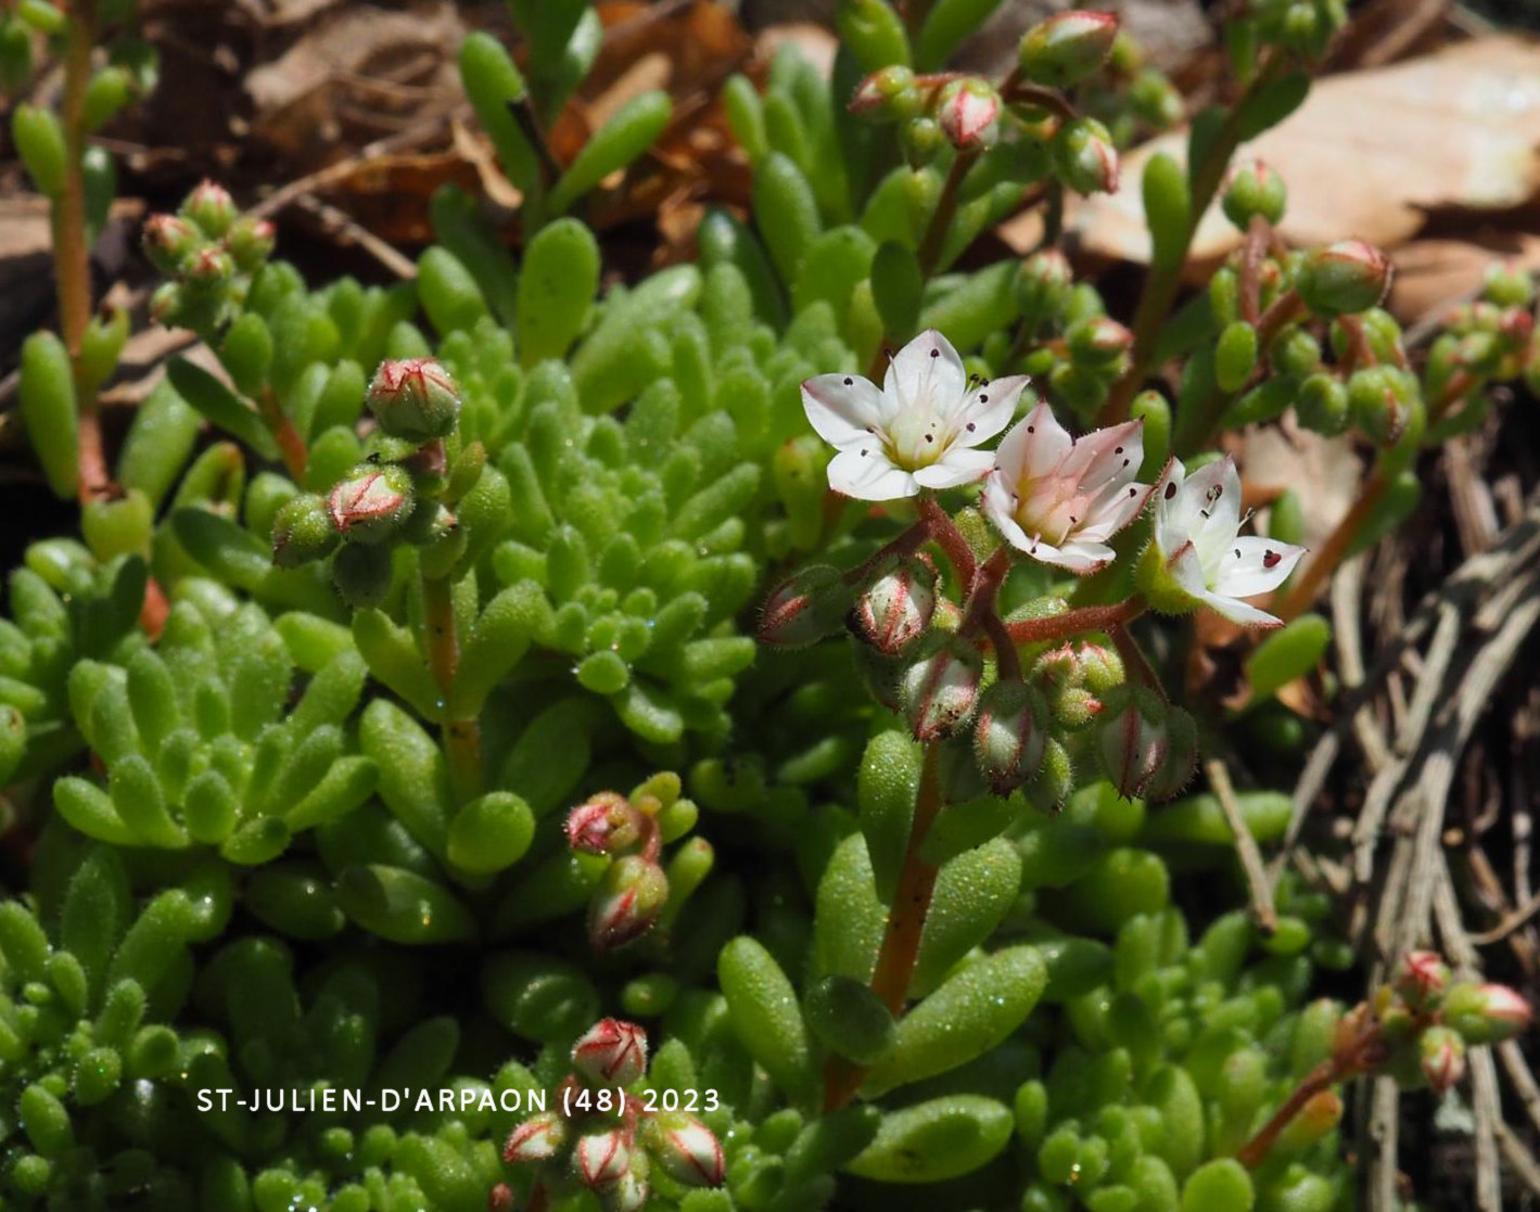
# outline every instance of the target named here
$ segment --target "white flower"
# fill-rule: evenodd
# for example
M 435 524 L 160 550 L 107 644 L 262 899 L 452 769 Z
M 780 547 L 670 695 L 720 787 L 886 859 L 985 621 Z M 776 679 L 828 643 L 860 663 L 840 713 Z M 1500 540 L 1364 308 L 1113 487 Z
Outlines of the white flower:
M 1039 403 L 1001 442 L 983 496 L 983 510 L 1011 545 L 1040 561 L 1084 576 L 1110 563 L 1115 554 L 1107 541 L 1137 516 L 1147 502 L 1153 486 L 1133 482 L 1143 461 L 1142 421 L 1132 421 L 1072 438 L 1046 403 Z
M 1306 549 L 1291 544 L 1255 536 L 1237 537 L 1241 524 L 1241 482 L 1233 461 L 1228 455 L 1187 476 L 1182 462 L 1173 460 L 1157 503 L 1153 545 L 1174 588 L 1197 604 L 1207 605 L 1235 623 L 1250 626 L 1279 626 L 1281 620 L 1240 600 L 1269 592 L 1284 582 Z
M 976 481 L 988 472 L 994 456 L 975 448 L 1004 429 L 1028 380 L 1022 375 L 971 386 L 959 355 L 943 335 L 933 330 L 920 334 L 893 357 L 881 389 L 862 376 L 826 373 L 802 383 L 803 406 L 815 431 L 839 451 L 828 467 L 829 485 L 836 491 L 859 500 L 885 501 L 917 495 L 923 489 L 944 489 Z

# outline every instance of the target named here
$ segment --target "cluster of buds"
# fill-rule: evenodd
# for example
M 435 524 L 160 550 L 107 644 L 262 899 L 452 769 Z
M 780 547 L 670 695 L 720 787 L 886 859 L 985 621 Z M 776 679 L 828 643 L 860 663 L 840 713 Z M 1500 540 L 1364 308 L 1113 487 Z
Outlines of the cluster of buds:
M 1378 1031 L 1383 1062 L 1405 1085 L 1425 1085 L 1441 1094 L 1456 1085 L 1465 1075 L 1467 1047 L 1510 1039 L 1528 1028 L 1534 1015 L 1528 1002 L 1515 990 L 1500 984 L 1456 981 L 1450 968 L 1437 953 L 1425 950 L 1408 953 L 1368 1005 L 1345 1017 L 1337 1033 L 1339 1052 L 1366 1030 Z
M 444 575 L 462 555 L 467 541 L 452 510 L 456 501 L 474 482 L 486 457 L 479 443 L 462 448 L 450 464 L 443 439 L 454 431 L 460 407 L 458 387 L 441 365 L 427 358 L 383 362 L 370 386 L 366 400 L 377 424 L 365 459 L 324 494 L 302 494 L 290 500 L 276 514 L 272 535 L 275 564 L 287 568 L 329 557 L 335 585 L 347 601 L 360 607 L 378 604 L 388 592 L 392 577 L 391 550 L 402 542 L 416 546 L 426 575 Z
M 885 67 L 864 79 L 849 102 L 850 111 L 874 121 L 902 123 L 903 144 L 917 163 L 929 160 L 936 152 L 948 146 L 961 153 L 978 153 L 1004 140 L 1048 152 L 1051 164 L 1068 187 L 1083 193 L 1117 189 L 1118 157 L 1112 134 L 1099 119 L 1078 115 L 1060 91 L 1087 80 L 1108 64 L 1118 38 L 1118 19 L 1110 13 L 1076 11 L 1056 14 L 1027 32 L 1021 43 L 1018 70 L 999 87 L 981 76 L 949 72 L 920 74 L 899 63 Z
M 1058 249 L 1046 249 L 1025 259 L 1018 269 L 1015 289 L 1022 332 L 1032 343 L 1019 364 L 1035 383 L 1046 384 L 1052 397 L 1065 403 L 1079 416 L 1090 416 L 1101 406 L 1115 382 L 1127 371 L 1133 340 L 1132 331 L 1087 303 L 1093 296 L 1075 288 L 1070 263 Z
M 565 825 L 568 844 L 574 853 L 607 857 L 611 860 L 590 900 L 587 920 L 590 945 L 597 951 L 609 951 L 644 937 L 658 924 L 674 893 L 682 896 L 705 875 L 700 863 L 710 864 L 710 848 L 698 837 L 674 859 L 678 888 L 674 888 L 661 863 L 662 846 L 694 821 L 695 807 L 690 801 L 679 798 L 678 776 L 661 774 L 641 785 L 628 796 L 610 791 L 598 792 L 569 811 Z
M 176 214 L 155 214 L 148 219 L 143 230 L 143 248 L 152 265 L 169 279 L 153 293 L 150 313 L 159 323 L 189 327 L 206 336 L 219 328 L 242 303 L 253 275 L 265 264 L 275 245 L 275 230 L 268 220 L 241 214 L 228 190 L 208 179 L 189 192 Z
M 647 1039 L 643 1027 L 616 1019 L 603 1019 L 583 1034 L 571 1051 L 572 1070 L 555 1089 L 554 1107 L 531 1116 L 513 1129 L 505 1143 L 502 1159 L 508 1164 L 535 1168 L 536 1186 L 548 1200 L 585 1189 L 595 1193 L 609 1212 L 635 1212 L 647 1203 L 654 1181 L 661 1178 L 679 1188 L 719 1187 L 725 1179 L 725 1158 L 719 1139 L 699 1118 L 678 1110 L 654 1109 L 633 1090 L 647 1075 Z M 512 1207 L 512 1191 L 500 1183 L 488 1200 L 491 1207 Z

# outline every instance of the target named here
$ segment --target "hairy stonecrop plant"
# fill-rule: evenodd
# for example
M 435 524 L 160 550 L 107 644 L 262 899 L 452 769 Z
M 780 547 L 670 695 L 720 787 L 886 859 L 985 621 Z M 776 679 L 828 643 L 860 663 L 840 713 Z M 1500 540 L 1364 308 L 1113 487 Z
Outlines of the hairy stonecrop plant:
M 144 225 L 156 320 L 194 331 L 204 349 L 172 360 L 109 461 L 89 406 L 114 363 L 127 318 L 91 320 L 85 265 L 92 130 L 130 90 L 123 52 L 92 81 L 92 43 L 121 8 L 24 0 L 0 18 L 0 69 L 12 87 L 41 33 L 66 56 L 62 118 L 17 109 L 17 146 L 55 208 L 63 337 L 33 336 L 21 361 L 23 416 L 52 486 L 82 500 L 81 538 L 40 538 L 8 577 L 9 618 L 0 621 L 0 767 L 28 890 L 0 907 L 0 1201 L 10 1208 L 572 1212 L 968 1208 L 1054 1212 L 1332 1212 L 1352 1205 L 1341 1084 L 1370 1071 L 1445 1092 L 1461 1080 L 1466 1052 L 1529 1026 L 1523 998 L 1417 951 L 1362 1005 L 1322 998 L 1320 975 L 1353 967 L 1329 894 L 1291 871 L 1277 880 L 1267 929 L 1240 908 L 1236 828 L 1265 847 L 1290 830 L 1291 799 L 1264 786 L 1298 760 L 1306 726 L 1277 691 L 1319 667 L 1331 630 L 1310 608 L 1339 562 L 1403 521 L 1420 494 L 1418 454 L 1483 420 L 1493 382 L 1539 375 L 1530 280 L 1500 267 L 1420 354 L 1381 307 L 1389 264 L 1361 242 L 1291 250 L 1278 237 L 1284 182 L 1236 149 L 1293 110 L 1344 16 L 1341 4 L 1252 1 L 1227 18 L 1232 98 L 1190 115 L 1187 165 L 1155 155 L 1140 180 L 1153 261 L 1126 327 L 1059 249 L 1065 195 L 1117 188 L 1121 148 L 1184 119 L 1182 99 L 1105 12 L 1060 12 L 1028 31 L 1005 79 L 950 72 L 947 59 L 995 6 L 987 0 L 840 0 L 831 77 L 783 47 L 762 82 L 728 79 L 722 104 L 753 179 L 748 213 L 707 209 L 694 260 L 601 291 L 601 247 L 582 216 L 673 120 L 663 93 L 639 95 L 562 164 L 544 135 L 596 60 L 603 25 L 584 0 L 513 2 L 521 54 L 478 32 L 460 54 L 466 94 L 522 203 L 516 256 L 480 202 L 449 186 L 431 202 L 436 237 L 410 282 L 310 284 L 276 254 L 275 228 L 211 181 Z M 1367 449 L 1373 462 L 1346 519 L 1309 553 L 1293 492 L 1249 514 L 1240 431 L 1284 418 Z M 1240 241 L 1203 290 L 1178 300 L 1197 219 L 1217 200 Z M 1235 708 L 1181 678 L 1193 615 L 1245 678 Z M 1025 258 L 981 263 L 975 238 L 1027 204 L 1041 204 L 1043 245 Z M 1225 754 L 1241 790 L 1187 793 L 1201 752 Z

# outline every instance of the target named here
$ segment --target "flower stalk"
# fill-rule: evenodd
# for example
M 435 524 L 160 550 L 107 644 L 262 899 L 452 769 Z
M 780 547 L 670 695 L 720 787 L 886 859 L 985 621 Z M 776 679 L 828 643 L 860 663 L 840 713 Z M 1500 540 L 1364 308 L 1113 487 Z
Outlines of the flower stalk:
M 484 780 L 479 720 L 474 717 L 463 719 L 453 718 L 451 708 L 453 692 L 460 661 L 460 648 L 449 579 L 425 576 L 422 580 L 425 625 L 427 630 L 429 667 L 441 693 L 444 710 L 441 731 L 452 787 L 459 803 L 466 803 L 482 792 Z

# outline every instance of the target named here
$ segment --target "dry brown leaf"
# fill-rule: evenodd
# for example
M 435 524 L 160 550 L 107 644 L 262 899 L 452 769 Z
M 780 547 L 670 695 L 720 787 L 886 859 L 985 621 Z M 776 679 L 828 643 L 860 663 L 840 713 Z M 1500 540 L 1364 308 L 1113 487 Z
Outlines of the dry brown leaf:
M 1486 272 L 1494 262 L 1504 262 L 1529 272 L 1540 270 L 1540 235 L 1519 232 L 1506 234 L 1501 243 L 1486 244 L 1458 239 L 1416 239 L 1393 251 L 1395 270 L 1388 307 L 1397 315 L 1408 320 L 1422 318 L 1446 306 L 1476 294 Z
M 1346 73 L 1319 81 L 1297 113 L 1241 150 L 1241 156 L 1258 155 L 1279 170 L 1289 188 L 1289 206 L 1279 231 L 1291 244 L 1306 245 L 1353 237 L 1392 247 L 1420 230 L 1426 209 L 1500 210 L 1527 202 L 1540 184 L 1540 46 L 1513 37 L 1491 37 L 1456 45 L 1434 54 L 1376 70 Z M 1087 251 L 1141 263 L 1149 260 L 1149 244 L 1140 199 L 1142 168 L 1152 155 L 1163 150 L 1185 161 L 1185 131 L 1161 136 L 1124 157 L 1123 186 L 1115 196 L 1099 195 L 1074 207 L 1066 223 Z M 1238 245 L 1240 237 L 1215 206 L 1202 218 L 1192 251 L 1195 262 L 1211 262 Z M 1002 234 L 1016 248 L 1021 237 L 1008 227 Z

